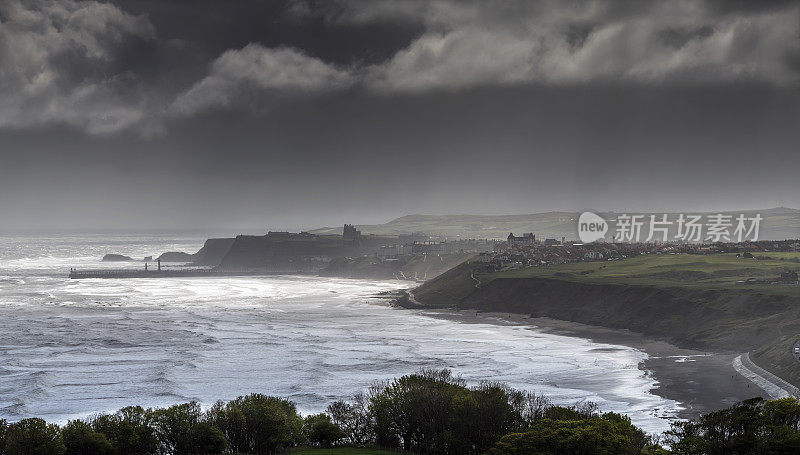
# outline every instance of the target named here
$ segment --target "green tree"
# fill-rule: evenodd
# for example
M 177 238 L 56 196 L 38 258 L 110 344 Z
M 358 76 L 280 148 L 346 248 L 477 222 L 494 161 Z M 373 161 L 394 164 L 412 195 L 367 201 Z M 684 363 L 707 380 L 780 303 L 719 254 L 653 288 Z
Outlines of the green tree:
M 671 449 L 674 453 L 682 455 L 717 455 L 758 453 L 771 454 L 790 454 L 797 453 L 800 446 L 800 405 L 797 400 L 792 398 L 770 401 L 754 398 L 725 409 L 706 414 L 693 421 L 676 422 L 667 434 Z
M 535 423 L 530 430 L 522 433 L 514 433 L 504 436 L 489 452 L 493 455 L 521 455 L 525 454 L 570 455 L 630 455 L 643 453 L 637 442 L 631 440 L 632 425 L 615 414 L 607 414 L 601 417 L 593 417 L 576 420 L 553 420 L 545 418 Z
M 195 402 L 174 405 L 163 409 L 158 409 L 152 412 L 152 424 L 155 429 L 155 433 L 162 447 L 169 453 L 173 455 L 187 455 L 193 452 L 193 429 L 200 422 L 201 410 L 199 404 Z
M 249 452 L 260 455 L 269 453 L 295 445 L 303 439 L 303 419 L 297 412 L 295 404 L 287 400 L 260 394 L 254 394 L 241 397 L 225 404 L 217 403 L 208 413 L 207 421 L 220 429 L 224 434 L 228 442 L 230 450 L 235 453 L 242 452 Z
M 148 455 L 157 452 L 159 443 L 152 425 L 152 411 L 146 410 L 138 406 L 124 407 L 115 414 L 107 414 L 95 416 L 89 423 L 94 431 L 104 434 L 111 444 L 114 454 L 135 455 Z
M 224 453 L 228 445 L 225 436 L 221 430 L 207 422 L 198 422 L 192 429 L 191 439 L 192 443 L 192 454 L 206 454 L 208 455 Z
M 304 422 L 304 433 L 309 444 L 327 448 L 331 447 L 344 438 L 345 434 L 338 425 L 332 422 L 330 416 L 323 414 L 316 414 L 305 417 Z
M 7 429 L 5 450 L 8 455 L 62 455 L 66 450 L 62 439 L 60 430 L 57 425 L 47 424 L 43 419 L 37 418 L 28 418 L 10 425 Z
M 90 425 L 83 421 L 79 420 L 69 421 L 62 429 L 62 436 L 64 444 L 66 448 L 66 455 L 107 455 L 112 453 L 112 446 L 104 434 L 94 431 Z
M 6 438 L 8 427 L 7 421 L 3 419 L 0 419 L 0 455 L 6 455 L 6 449 L 5 451 L 6 443 Z
M 355 445 L 363 445 L 373 442 L 373 433 L 372 416 L 369 410 L 370 399 L 364 394 L 359 392 L 349 403 L 344 401 L 337 401 L 328 406 L 326 413 L 330 416 L 332 421 L 342 429 L 346 442 Z
M 371 398 L 370 410 L 374 418 L 376 437 L 379 446 L 400 447 L 405 450 L 429 453 L 442 453 L 446 450 L 447 442 L 452 439 L 449 430 L 452 400 L 458 393 L 468 393 L 463 380 L 452 376 L 448 370 L 424 370 L 419 373 L 401 377 L 387 384 Z

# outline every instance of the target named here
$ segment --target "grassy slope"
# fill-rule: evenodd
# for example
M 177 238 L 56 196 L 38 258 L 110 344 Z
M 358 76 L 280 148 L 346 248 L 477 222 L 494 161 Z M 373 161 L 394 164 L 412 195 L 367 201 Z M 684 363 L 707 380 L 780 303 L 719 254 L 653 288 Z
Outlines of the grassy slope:
M 800 269 L 800 253 L 757 253 L 756 257 L 767 256 L 771 258 L 766 260 L 737 258 L 735 254 L 691 255 L 680 254 L 643 256 L 618 261 L 584 262 L 547 267 L 539 267 L 489 274 L 475 274 L 479 279 L 488 281 L 498 278 L 552 278 L 589 283 L 607 283 L 653 286 L 675 286 L 699 289 L 747 289 L 768 294 L 800 296 L 800 286 L 782 286 L 762 284 L 735 284 L 748 278 L 765 279 L 779 277 L 781 271 Z
M 730 254 L 708 255 L 668 255 L 646 256 L 617 261 L 577 263 L 493 273 L 480 273 L 480 263 L 465 263 L 415 289 L 415 297 L 422 303 L 441 307 L 468 306 L 488 310 L 519 311 L 606 326 L 630 328 L 685 344 L 706 347 L 751 350 L 753 361 L 796 384 L 800 384 L 800 364 L 791 356 L 790 347 L 800 335 L 800 286 L 755 284 L 735 284 L 738 279 L 776 277 L 784 269 L 800 270 L 800 253 L 769 253 L 770 260 L 742 259 Z M 480 289 L 475 289 L 476 279 L 481 281 Z

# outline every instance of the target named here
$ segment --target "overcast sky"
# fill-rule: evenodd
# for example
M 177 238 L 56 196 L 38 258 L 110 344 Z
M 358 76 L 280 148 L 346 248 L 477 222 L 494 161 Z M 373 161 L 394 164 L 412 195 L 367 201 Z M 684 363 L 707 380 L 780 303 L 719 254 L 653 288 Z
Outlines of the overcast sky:
M 410 213 L 512 214 L 558 210 L 713 211 L 800 205 L 800 2 L 743 1 L 322 1 L 0 0 L 0 229 L 51 228 L 190 228 L 248 231 L 386 221 Z

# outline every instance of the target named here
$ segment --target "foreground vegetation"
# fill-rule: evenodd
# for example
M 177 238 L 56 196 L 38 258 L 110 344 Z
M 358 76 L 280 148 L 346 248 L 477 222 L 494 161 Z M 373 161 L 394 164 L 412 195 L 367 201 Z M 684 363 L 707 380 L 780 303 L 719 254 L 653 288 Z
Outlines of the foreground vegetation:
M 557 454 L 609 455 L 614 454 L 791 454 L 800 446 L 800 404 L 793 398 L 768 402 L 756 398 L 724 410 L 710 413 L 695 421 L 675 423 L 663 440 L 650 436 L 632 424 L 627 416 L 614 413 L 600 413 L 592 403 L 570 408 L 552 405 L 545 397 L 515 390 L 501 384 L 487 383 L 472 388 L 446 370 L 430 370 L 377 384 L 350 400 L 333 402 L 324 413 L 302 417 L 289 400 L 257 394 L 249 395 L 202 411 L 197 403 L 185 403 L 162 409 L 124 408 L 114 414 L 99 415 L 58 426 L 33 417 L 14 423 L 0 422 L 0 455 L 36 454 L 79 455 L 142 454 L 210 454 L 233 453 L 268 454 L 284 452 L 299 455 L 379 455 L 391 452 L 371 447 L 427 454 L 490 454 L 494 455 Z

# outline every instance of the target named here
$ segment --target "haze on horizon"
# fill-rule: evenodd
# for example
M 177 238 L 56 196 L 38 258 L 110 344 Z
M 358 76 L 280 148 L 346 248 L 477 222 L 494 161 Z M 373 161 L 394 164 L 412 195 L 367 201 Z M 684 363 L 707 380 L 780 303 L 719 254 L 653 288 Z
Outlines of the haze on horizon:
M 505 1 L 239 1 L 162 1 L 0 0 L 0 230 L 160 228 L 227 229 L 307 229 L 346 223 L 381 223 L 406 214 L 516 214 L 549 211 L 716 211 L 800 206 L 800 152 L 800 3 L 788 1 Z

